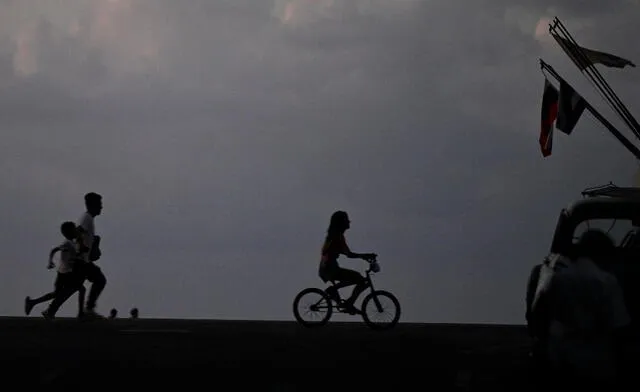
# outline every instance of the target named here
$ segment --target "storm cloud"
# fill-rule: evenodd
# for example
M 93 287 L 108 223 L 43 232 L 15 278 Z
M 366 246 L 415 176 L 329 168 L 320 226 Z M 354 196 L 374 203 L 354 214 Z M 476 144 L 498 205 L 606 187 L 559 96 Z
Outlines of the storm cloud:
M 382 268 L 375 284 L 394 292 L 403 304 L 404 321 L 523 323 L 524 287 L 529 269 L 547 253 L 558 212 L 585 187 L 610 182 L 629 184 L 637 169 L 632 156 L 592 118 L 585 114 L 572 136 L 557 135 L 552 156 L 543 160 L 537 144 L 543 79 L 537 60 L 544 57 L 616 125 L 621 124 L 546 32 L 548 21 L 558 15 L 583 46 L 613 52 L 638 63 L 640 50 L 627 41 L 637 34 L 638 2 L 609 1 L 606 8 L 586 8 L 582 2 L 407 0 L 193 0 L 185 1 L 119 0 L 9 1 L 0 1 L 0 116 L 3 128 L 0 219 L 4 222 L 0 314 L 20 315 L 24 297 L 52 289 L 53 273 L 45 269 L 48 250 L 61 240 L 58 227 L 63 220 L 76 220 L 83 211 L 82 195 L 90 190 L 103 194 L 105 209 L 95 224 L 103 238 L 101 266 L 109 279 L 99 309 L 140 307 L 141 316 L 254 319 L 291 319 L 291 301 L 300 288 L 321 284 L 317 276 L 319 251 L 331 212 L 340 208 L 349 212 L 353 226 L 346 236 L 353 250 L 378 252 Z M 637 70 L 600 70 L 633 112 L 638 105 Z M 345 260 L 342 265 L 362 269 L 364 262 Z M 72 300 L 61 314 L 74 314 Z

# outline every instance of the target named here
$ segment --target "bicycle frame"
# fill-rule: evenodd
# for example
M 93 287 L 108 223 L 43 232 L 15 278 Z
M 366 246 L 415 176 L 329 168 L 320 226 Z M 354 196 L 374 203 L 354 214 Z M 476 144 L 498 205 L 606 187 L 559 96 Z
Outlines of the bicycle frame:
M 371 293 L 372 292 L 375 291 L 374 284 L 373 286 L 373 281 L 371 277 L 372 272 L 371 263 L 369 267 L 365 272 L 365 279 L 367 283 L 367 288 L 369 288 Z
M 371 266 L 372 264 L 370 262 L 369 268 L 365 272 L 365 278 L 366 286 L 362 293 L 360 293 L 358 297 L 361 297 L 366 291 L 368 288 L 370 293 L 373 293 L 375 290 L 373 282 L 371 276 L 373 273 Z M 336 311 L 340 313 L 345 313 L 341 306 L 344 302 L 338 290 L 336 289 L 337 301 L 332 298 L 331 301 L 337 303 Z M 319 303 L 313 304 L 314 308 L 321 309 L 328 307 L 328 306 L 319 305 L 322 299 L 317 302 Z M 374 299 L 375 303 L 378 308 L 380 307 L 379 301 L 375 297 Z M 334 287 L 336 285 L 333 281 L 330 287 Z
M 396 297 L 390 292 L 376 289 L 373 280 L 372 275 L 380 271 L 375 258 L 367 260 L 370 264 L 365 271 L 359 284 L 363 286 L 361 291 L 355 301 L 362 297 L 362 302 L 359 309 L 346 305 L 346 301 L 340 294 L 339 289 L 348 288 L 354 284 L 342 285 L 339 280 L 330 280 L 326 288 L 314 287 L 308 287 L 299 292 L 294 299 L 294 315 L 298 322 L 306 326 L 325 325 L 331 317 L 332 312 L 353 315 L 360 314 L 367 325 L 375 329 L 387 329 L 392 327 L 398 322 L 400 314 L 400 305 Z M 396 311 L 394 316 L 387 326 L 380 326 L 371 318 L 386 311 L 382 304 L 385 299 L 391 301 Z M 324 309 L 326 313 L 319 322 L 305 321 L 301 312 L 316 312 Z M 321 296 L 315 302 L 311 299 L 312 304 L 300 306 L 300 300 L 308 294 Z

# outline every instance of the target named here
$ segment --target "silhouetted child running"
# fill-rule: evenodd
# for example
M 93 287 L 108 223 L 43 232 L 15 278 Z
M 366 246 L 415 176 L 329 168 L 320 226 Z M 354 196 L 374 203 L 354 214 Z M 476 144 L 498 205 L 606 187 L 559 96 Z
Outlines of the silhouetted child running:
M 50 269 L 54 268 L 53 258 L 56 253 L 60 252 L 57 275 L 54 285 L 54 291 L 32 300 L 28 295 L 25 300 L 25 313 L 29 315 L 33 307 L 37 304 L 52 300 L 48 308 L 41 313 L 45 318 L 49 319 L 53 318 L 61 305 L 74 293 L 78 290 L 78 302 L 79 304 L 78 317 L 82 317 L 84 313 L 84 300 L 86 290 L 83 285 L 84 281 L 84 277 L 79 268 L 76 272 L 75 263 L 82 263 L 82 252 L 78 251 L 76 241 L 78 234 L 77 226 L 72 222 L 67 221 L 61 224 L 60 230 L 65 238 L 62 244 L 53 248 L 50 252 L 47 268 Z

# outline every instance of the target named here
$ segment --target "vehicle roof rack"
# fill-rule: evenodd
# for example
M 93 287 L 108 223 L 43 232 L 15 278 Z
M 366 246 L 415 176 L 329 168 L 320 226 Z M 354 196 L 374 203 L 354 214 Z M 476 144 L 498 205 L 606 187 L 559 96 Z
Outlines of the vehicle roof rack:
M 609 184 L 601 186 L 596 187 L 588 188 L 581 192 L 584 197 L 590 197 L 605 196 L 615 198 L 619 198 L 636 199 L 640 200 L 640 188 L 636 187 L 619 187 L 611 182 Z

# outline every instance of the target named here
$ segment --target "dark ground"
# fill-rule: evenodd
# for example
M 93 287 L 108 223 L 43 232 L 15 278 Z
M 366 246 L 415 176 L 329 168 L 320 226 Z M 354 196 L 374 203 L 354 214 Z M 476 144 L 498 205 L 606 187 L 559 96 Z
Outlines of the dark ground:
M 530 384 L 530 373 L 527 355 L 529 346 L 526 330 L 521 326 L 400 324 L 392 331 L 371 331 L 362 323 L 333 323 L 318 329 L 308 329 L 291 322 L 172 320 L 148 319 L 81 322 L 71 319 L 58 319 L 50 323 L 38 317 L 24 318 L 0 318 L 0 348 L 2 352 L 1 372 L 4 385 L 29 386 L 80 384 L 84 389 L 98 381 L 101 386 L 122 388 L 139 385 L 149 388 L 172 385 L 208 387 L 213 390 L 230 388 L 241 390 L 258 387 L 262 390 L 294 391 L 325 390 L 379 390 L 404 392 L 417 388 L 431 391 L 462 389 L 485 390 L 489 387 L 522 391 Z

